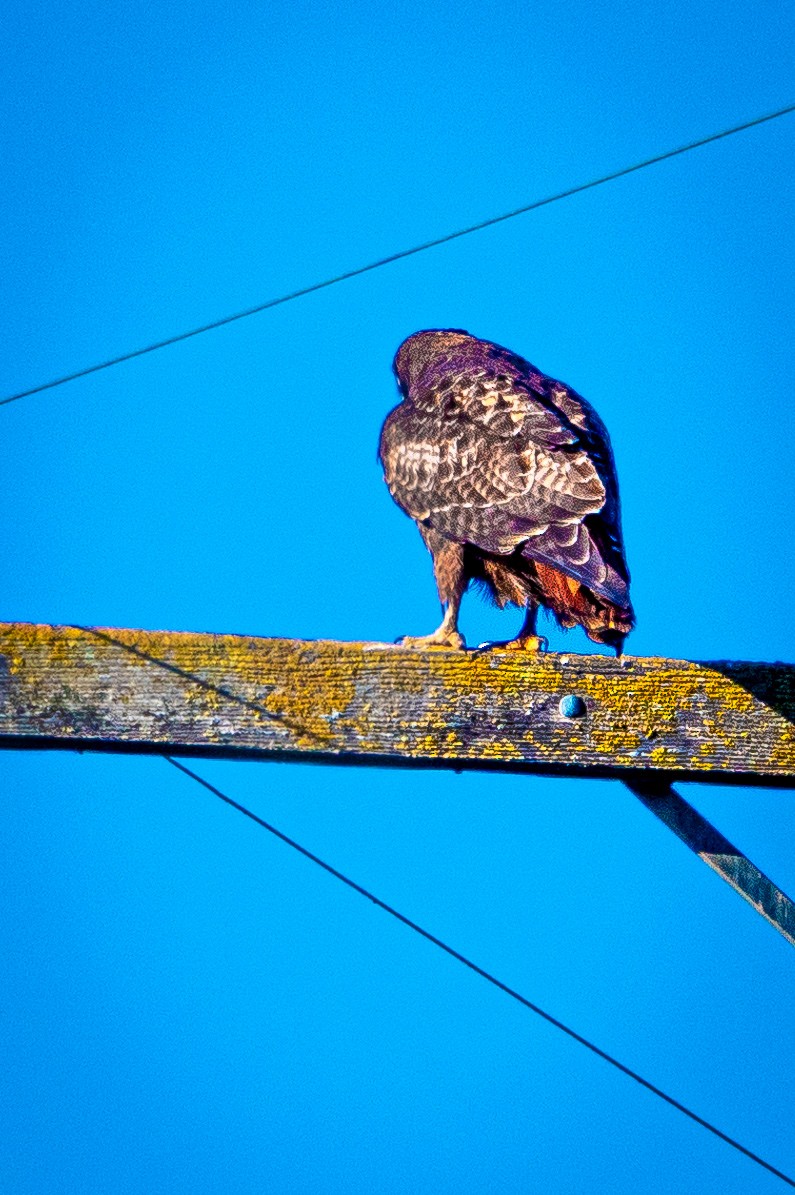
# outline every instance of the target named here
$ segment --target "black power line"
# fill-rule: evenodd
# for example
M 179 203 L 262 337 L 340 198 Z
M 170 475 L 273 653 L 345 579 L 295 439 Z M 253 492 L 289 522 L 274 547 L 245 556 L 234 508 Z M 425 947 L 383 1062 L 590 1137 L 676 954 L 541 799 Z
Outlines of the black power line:
M 646 159 L 629 166 L 532 202 L 511 211 L 382 258 L 370 263 L 219 319 L 87 367 L 1 399 L 0 405 L 5 405 L 172 345 L 326 288 L 481 230 L 626 176 L 645 168 L 791 113 L 795 110 L 795 103 L 783 108 Z
M 248 818 L 353 890 L 367 899 L 500 990 L 657 1096 L 790 1186 L 795 1188 L 795 1181 L 694 1112 L 584 1037 L 507 985 L 462 954 L 329 864 L 244 806 L 231 798 L 189 768 L 168 756 L 162 756 L 166 761 L 224 802 Z

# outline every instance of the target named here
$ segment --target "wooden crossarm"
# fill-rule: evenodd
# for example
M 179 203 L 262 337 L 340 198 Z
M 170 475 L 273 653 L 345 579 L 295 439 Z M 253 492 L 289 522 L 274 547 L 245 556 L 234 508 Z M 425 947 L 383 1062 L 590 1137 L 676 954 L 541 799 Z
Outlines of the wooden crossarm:
M 118 751 L 170 752 L 230 758 L 242 756 L 599 775 L 622 777 L 652 771 L 690 780 L 795 785 L 795 666 L 782 664 L 702 663 L 656 658 L 589 656 L 498 651 L 416 651 L 385 644 L 287 640 L 181 632 L 155 632 L 7 623 L 0 625 L 0 746 L 40 746 Z

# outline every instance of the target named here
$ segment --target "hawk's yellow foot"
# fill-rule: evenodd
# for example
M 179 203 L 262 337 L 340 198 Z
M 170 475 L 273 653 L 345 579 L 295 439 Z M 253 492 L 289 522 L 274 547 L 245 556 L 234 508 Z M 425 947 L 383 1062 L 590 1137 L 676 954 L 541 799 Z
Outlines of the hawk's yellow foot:
M 466 645 L 463 636 L 456 631 L 440 628 L 431 634 L 419 637 L 407 636 L 402 637 L 396 641 L 401 646 L 421 650 L 465 650 Z
M 479 650 L 524 651 L 533 654 L 539 654 L 548 651 L 548 641 L 545 637 L 534 635 L 526 635 L 507 641 L 488 641 L 479 645 Z

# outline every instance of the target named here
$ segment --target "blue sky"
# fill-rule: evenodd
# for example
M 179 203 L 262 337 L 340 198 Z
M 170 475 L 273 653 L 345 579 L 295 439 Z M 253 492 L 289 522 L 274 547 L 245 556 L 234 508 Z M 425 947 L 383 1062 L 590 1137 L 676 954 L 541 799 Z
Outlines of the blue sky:
M 4 619 L 384 641 L 433 629 L 438 613 L 429 560 L 415 529 L 390 501 L 374 458 L 380 424 L 395 398 L 389 363 L 400 340 L 422 326 L 457 326 L 504 343 L 588 396 L 609 426 L 617 459 L 638 627 L 627 646 L 636 655 L 792 660 L 793 257 L 792 115 L 577 197 L 134 362 L 2 408 Z M 2 1189 L 11 1193 L 96 1192 L 769 1192 L 782 1185 L 323 875 L 156 759 L 23 753 L 0 757 L 4 780 L 1 948 L 4 968 Z M 521 4 L 372 7 L 271 4 L 111 6 L 78 2 L 65 9 L 10 4 L 3 39 L 2 395 L 11 393 L 365 263 L 793 102 L 793 19 L 781 6 Z M 795 1171 L 793 951 L 616 783 L 216 762 L 197 765 L 202 774 L 781 1168 Z M 684 794 L 787 891 L 795 892 L 795 811 L 790 794 L 689 786 Z M 510 634 L 521 619 L 467 599 L 462 626 L 470 641 Z M 581 635 L 549 631 L 552 649 L 595 650 Z

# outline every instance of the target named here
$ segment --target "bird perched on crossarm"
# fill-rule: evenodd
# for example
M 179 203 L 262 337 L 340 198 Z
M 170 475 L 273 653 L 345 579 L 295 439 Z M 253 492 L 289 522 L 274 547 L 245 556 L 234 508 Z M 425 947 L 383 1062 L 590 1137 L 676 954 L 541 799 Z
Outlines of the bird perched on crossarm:
M 547 608 L 564 629 L 580 625 L 594 642 L 614 647 L 618 655 L 634 622 L 621 529 L 617 480 L 608 433 L 595 411 L 580 395 L 509 350 L 460 330 L 431 330 L 416 332 L 400 345 L 393 366 L 402 400 L 384 420 L 379 452 L 387 485 L 394 500 L 417 524 L 432 557 L 444 618 L 432 635 L 401 640 L 409 647 L 464 648 L 458 625 L 459 606 L 470 581 L 480 582 L 501 607 L 511 603 L 527 610 L 523 627 L 506 648 L 539 651 L 544 642 L 535 631 L 538 607 Z

